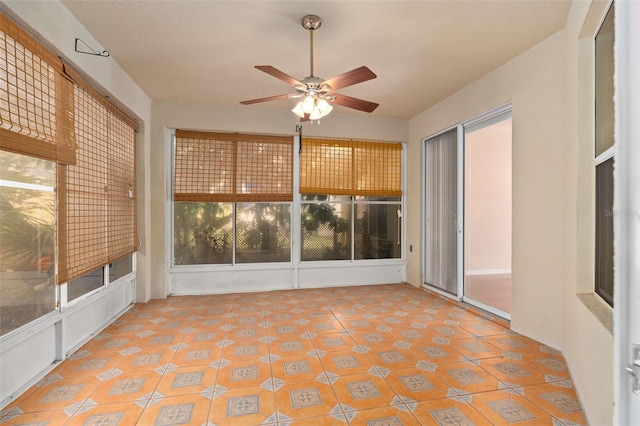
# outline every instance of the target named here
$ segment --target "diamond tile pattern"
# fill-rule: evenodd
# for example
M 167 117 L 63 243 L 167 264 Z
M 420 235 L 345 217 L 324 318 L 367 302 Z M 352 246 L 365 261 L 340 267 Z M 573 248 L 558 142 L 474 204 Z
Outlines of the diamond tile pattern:
M 561 352 L 508 330 L 508 324 L 408 284 L 385 285 L 200 296 L 178 296 L 136 305 L 56 368 L 50 374 L 0 411 L 0 424 L 85 425 L 349 425 L 568 425 L 587 424 Z

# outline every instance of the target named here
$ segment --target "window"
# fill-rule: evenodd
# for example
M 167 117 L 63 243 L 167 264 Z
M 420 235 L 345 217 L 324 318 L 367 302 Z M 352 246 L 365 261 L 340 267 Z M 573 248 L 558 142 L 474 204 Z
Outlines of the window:
M 614 303 L 613 296 L 614 278 L 613 261 L 613 226 L 614 214 L 613 209 L 614 125 L 614 11 L 614 4 L 612 4 L 595 38 L 595 173 L 596 177 L 595 194 L 595 292 L 613 307 Z
M 0 151 L 0 335 L 3 335 L 55 309 L 56 302 L 55 281 L 55 187 L 56 168 L 54 162 L 24 155 Z
M 352 209 L 350 196 L 314 195 L 303 195 L 301 205 L 302 252 L 301 257 L 302 261 L 323 260 L 351 260 L 352 237 L 351 226 Z
M 62 167 L 59 173 L 59 243 L 63 251 L 59 261 L 58 282 L 70 282 L 135 251 L 138 245 L 135 190 L 136 180 L 136 164 L 135 141 L 136 123 L 109 104 L 92 88 L 82 83 L 81 77 L 67 69 L 67 74 L 77 82 L 74 88 L 74 126 L 77 144 L 75 164 Z
M 300 163 L 300 173 L 302 249 L 301 261 L 336 260 L 386 259 L 401 258 L 402 148 L 400 144 L 307 138 L 303 139 Z
M 283 137 L 180 131 L 176 133 L 174 152 L 174 188 L 173 221 L 174 265 L 291 262 L 291 203 L 293 196 L 293 138 Z
M 109 281 L 110 283 L 124 277 L 129 274 L 133 273 L 134 270 L 133 265 L 133 255 L 127 255 L 122 258 L 115 261 L 109 264 Z
M 68 283 L 67 299 L 72 300 L 105 284 L 103 276 L 106 265 L 134 252 L 138 245 L 136 219 L 135 181 L 135 134 L 138 124 L 117 108 L 70 67 L 4 14 L 0 12 L 0 161 L 2 165 L 0 180 L 0 237 L 1 309 L 2 335 L 55 309 L 56 284 Z

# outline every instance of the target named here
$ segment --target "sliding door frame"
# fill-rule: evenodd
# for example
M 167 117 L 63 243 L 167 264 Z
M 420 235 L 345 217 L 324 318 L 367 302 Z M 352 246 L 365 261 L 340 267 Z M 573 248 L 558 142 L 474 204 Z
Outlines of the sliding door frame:
M 464 222 L 465 174 L 464 166 L 465 162 L 465 128 L 476 125 L 486 120 L 490 120 L 512 111 L 512 103 L 508 102 L 500 106 L 453 126 L 422 139 L 421 144 L 421 232 L 422 255 L 421 260 L 421 278 L 422 286 L 436 293 L 458 301 L 464 301 L 464 245 L 465 227 Z M 428 205 L 426 194 L 427 164 L 427 151 L 426 146 L 428 141 L 454 129 L 457 131 L 457 166 L 458 170 L 457 181 L 457 269 L 457 286 L 456 294 L 452 294 L 437 287 L 426 283 L 427 269 L 427 242 L 426 213 Z M 502 317 L 505 314 L 486 305 L 473 301 L 473 305 Z

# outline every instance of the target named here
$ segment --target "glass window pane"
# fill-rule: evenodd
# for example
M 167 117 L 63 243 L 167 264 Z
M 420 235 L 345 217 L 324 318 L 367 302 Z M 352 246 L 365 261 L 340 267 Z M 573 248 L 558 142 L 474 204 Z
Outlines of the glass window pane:
M 614 268 L 613 270 L 613 223 L 614 219 L 613 204 L 613 191 L 614 187 L 613 176 L 613 170 L 614 160 L 612 158 L 596 166 L 596 252 L 595 267 L 596 283 L 595 287 L 596 292 L 613 307 Z
M 396 204 L 355 204 L 355 229 L 354 234 L 355 259 L 376 259 L 401 258 L 401 236 L 400 224 L 401 219 L 398 214 L 400 210 L 400 205 Z
M 344 203 L 315 203 L 313 204 L 302 204 L 301 209 L 302 247 L 301 260 L 305 261 L 320 260 L 351 260 L 351 205 Z
M 291 205 L 287 203 L 237 203 L 236 208 L 236 263 L 291 262 L 291 229 L 290 225 L 291 219 Z
M 53 187 L 55 180 L 55 163 L 22 155 L 0 151 L 0 336 L 55 310 L 55 216 L 54 212 L 55 198 Z
M 174 265 L 210 264 L 232 264 L 233 236 L 233 203 L 208 203 L 186 202 L 174 202 Z
M 595 39 L 595 93 L 596 100 L 595 104 L 596 124 L 596 144 L 595 155 L 596 157 L 614 145 L 614 26 L 614 2 L 612 4 Z
M 109 282 L 113 282 L 133 272 L 133 255 L 128 255 L 114 262 L 109 265 Z
M 100 267 L 82 276 L 72 280 L 67 283 L 67 301 L 69 302 L 78 298 L 90 292 L 100 288 L 104 285 L 104 268 Z

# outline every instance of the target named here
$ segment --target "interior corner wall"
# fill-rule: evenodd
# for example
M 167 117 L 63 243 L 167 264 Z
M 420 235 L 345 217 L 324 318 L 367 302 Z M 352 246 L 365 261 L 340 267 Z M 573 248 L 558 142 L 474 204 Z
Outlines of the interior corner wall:
M 151 101 L 146 95 L 120 67 L 113 58 L 98 57 L 79 53 L 74 51 L 74 40 L 78 37 L 99 49 L 99 44 L 75 18 L 67 8 L 58 0 L 35 0 L 31 1 L 11 0 L 0 0 L 0 8 L 32 29 L 39 39 L 58 52 L 79 70 L 90 77 L 106 91 L 114 99 L 136 116 L 140 125 L 140 131 L 137 136 L 138 180 L 136 191 L 138 199 L 138 227 L 141 243 L 136 258 L 136 301 L 145 302 L 150 299 L 150 275 L 151 267 L 149 255 L 149 218 L 150 214 L 148 189 L 149 185 L 149 166 L 148 155 L 150 140 L 149 126 L 151 114 Z
M 151 209 L 154 213 L 151 219 L 151 230 L 152 261 L 153 267 L 151 279 L 153 286 L 151 290 L 151 298 L 163 298 L 167 296 L 170 249 L 170 230 L 168 226 L 167 208 L 171 198 L 169 191 L 170 174 L 169 153 L 167 130 L 171 129 L 280 135 L 296 135 L 296 125 L 300 124 L 297 118 L 290 110 L 265 106 L 223 106 L 212 103 L 208 104 L 167 101 L 153 101 L 152 108 L 151 151 Z M 370 116 L 362 113 L 342 114 L 336 109 L 319 123 L 303 123 L 303 136 L 403 142 L 408 141 L 408 120 Z
M 594 313 L 578 298 L 577 294 L 593 290 L 594 276 L 594 172 L 593 161 L 594 157 L 593 46 L 593 37 L 606 10 L 608 1 L 573 1 L 566 27 L 566 99 L 565 190 L 564 224 L 565 236 L 565 278 L 563 312 L 563 354 L 568 363 L 574 384 L 581 399 L 589 424 L 600 425 L 613 425 L 614 394 L 613 389 L 613 335 L 598 319 Z

